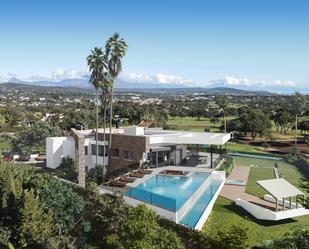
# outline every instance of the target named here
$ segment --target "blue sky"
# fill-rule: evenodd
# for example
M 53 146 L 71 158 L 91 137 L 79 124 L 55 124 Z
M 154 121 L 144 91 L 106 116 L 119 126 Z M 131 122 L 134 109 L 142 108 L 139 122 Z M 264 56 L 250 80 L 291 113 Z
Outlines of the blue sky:
M 124 62 L 123 78 L 135 80 L 160 80 L 164 82 L 174 81 L 191 84 L 206 85 L 210 82 L 228 81 L 237 84 L 268 82 L 275 84 L 295 84 L 299 86 L 309 85 L 309 1 L 267 0 L 233 0 L 199 1 L 191 0 L 183 1 L 164 0 L 125 1 L 63 0 L 1 0 L 0 7 L 0 80 L 16 75 L 19 78 L 29 79 L 73 77 L 87 71 L 85 58 L 94 46 L 102 46 L 109 35 L 116 31 L 122 35 L 130 46 Z

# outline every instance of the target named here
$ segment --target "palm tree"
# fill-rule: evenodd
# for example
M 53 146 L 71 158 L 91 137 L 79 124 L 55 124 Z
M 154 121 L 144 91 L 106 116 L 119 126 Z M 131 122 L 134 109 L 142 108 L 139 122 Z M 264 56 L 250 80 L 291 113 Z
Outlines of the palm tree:
M 293 152 L 295 156 L 296 156 L 298 152 L 297 146 L 297 142 L 298 124 L 298 118 L 302 113 L 302 111 L 306 103 L 306 98 L 301 93 L 297 92 L 295 92 L 292 96 L 292 108 L 295 114 L 295 130 L 294 143 L 294 147 Z
M 108 57 L 108 70 L 112 80 L 111 82 L 110 89 L 110 112 L 109 127 L 110 131 L 109 142 L 109 147 L 111 146 L 112 138 L 111 134 L 113 111 L 113 92 L 114 82 L 117 77 L 118 76 L 122 69 L 122 59 L 125 55 L 127 50 L 127 44 L 124 39 L 120 37 L 119 33 L 114 33 L 106 42 L 105 46 L 106 50 L 106 54 Z
M 105 157 L 106 149 L 105 145 L 106 137 L 106 123 L 107 109 L 107 105 L 109 97 L 109 91 L 110 87 L 112 84 L 112 79 L 107 71 L 105 71 L 102 76 L 103 76 L 103 78 L 101 88 L 102 92 L 101 93 L 101 98 L 103 105 L 103 139 L 104 143 L 103 150 L 103 180 L 104 182 L 105 170 Z
M 104 58 L 105 57 L 103 52 L 101 48 L 95 47 L 92 51 L 91 49 L 91 53 L 87 58 L 87 62 L 89 69 L 90 73 L 90 77 L 89 81 L 93 86 L 95 88 L 96 94 L 96 168 L 98 165 L 98 98 L 99 90 L 102 84 L 103 79 L 102 75 L 103 75 L 104 68 L 106 68 L 107 67 L 106 62 Z

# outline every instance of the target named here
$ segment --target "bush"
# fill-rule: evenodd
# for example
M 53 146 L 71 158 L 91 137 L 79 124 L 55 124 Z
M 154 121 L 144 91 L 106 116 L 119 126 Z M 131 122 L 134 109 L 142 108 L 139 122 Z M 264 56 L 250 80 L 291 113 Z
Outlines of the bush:
M 247 243 L 248 237 L 247 233 L 248 229 L 240 225 L 233 225 L 228 229 L 216 231 L 218 232 L 210 238 L 213 240 L 211 242 L 212 246 L 210 247 L 213 249 L 244 249 L 248 247 Z
M 77 170 L 77 166 L 76 161 L 71 158 L 68 156 L 63 158 L 58 168 L 56 169 L 61 169 L 64 173 L 66 178 L 69 180 L 77 183 L 78 174 Z
M 281 239 L 264 241 L 258 246 L 254 248 L 258 249 L 284 249 L 282 248 L 308 249 L 309 247 L 309 230 L 307 229 L 301 229 L 297 230 L 292 233 L 288 233 L 284 235 Z
M 229 175 L 233 169 L 234 167 L 234 162 L 232 157 L 230 155 L 222 165 L 221 164 L 220 170 L 226 171 L 225 172 L 228 177 Z

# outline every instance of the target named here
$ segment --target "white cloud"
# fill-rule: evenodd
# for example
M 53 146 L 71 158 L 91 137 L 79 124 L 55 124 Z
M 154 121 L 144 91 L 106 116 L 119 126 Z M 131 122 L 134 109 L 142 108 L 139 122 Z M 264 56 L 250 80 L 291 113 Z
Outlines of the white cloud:
M 19 75 L 15 74 L 8 72 L 9 73 L 1 74 L 0 72 L 0 81 L 1 83 L 9 81 L 11 78 L 19 77 L 17 76 Z
M 182 78 L 181 76 L 172 75 L 160 73 L 156 74 L 157 75 L 150 76 L 143 74 L 139 74 L 132 73 L 128 74 L 124 74 L 120 75 L 120 79 L 121 79 L 128 82 L 141 83 L 151 83 L 170 84 L 190 85 L 194 85 L 195 83 L 194 81 Z
M 29 80 L 34 81 L 42 81 L 46 80 L 51 81 L 59 81 L 67 79 L 80 79 L 85 78 L 86 74 L 85 72 L 74 69 L 65 70 L 61 68 L 58 68 L 49 75 L 34 75 L 29 77 Z
M 295 82 L 288 80 L 273 80 L 269 81 L 265 80 L 252 80 L 245 78 L 239 78 L 232 76 L 227 76 L 222 79 L 221 79 L 210 81 L 210 84 L 223 84 L 229 86 L 255 86 L 262 87 L 273 86 L 288 87 L 292 87 L 296 86 Z

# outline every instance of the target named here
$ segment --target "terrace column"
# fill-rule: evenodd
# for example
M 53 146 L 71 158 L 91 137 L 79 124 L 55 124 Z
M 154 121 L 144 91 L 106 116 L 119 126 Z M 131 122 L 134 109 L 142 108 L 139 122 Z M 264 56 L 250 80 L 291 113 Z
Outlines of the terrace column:
M 296 208 L 298 208 L 298 194 L 296 197 Z
M 285 211 L 285 198 L 283 198 L 283 211 Z
M 290 210 L 292 210 L 292 198 L 291 196 L 289 202 L 290 200 Z

